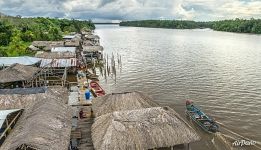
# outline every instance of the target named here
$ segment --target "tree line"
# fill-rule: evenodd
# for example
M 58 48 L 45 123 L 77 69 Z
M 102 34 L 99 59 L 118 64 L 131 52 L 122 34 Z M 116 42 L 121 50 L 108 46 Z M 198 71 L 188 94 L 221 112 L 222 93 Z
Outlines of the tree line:
M 142 27 L 161 28 L 182 29 L 187 29 L 206 28 L 210 28 L 214 30 L 221 31 L 231 32 L 246 33 L 250 33 L 261 34 L 261 19 L 255 19 L 253 18 L 249 20 L 235 18 L 237 19 L 230 20 L 214 21 L 204 22 L 200 22 L 184 20 L 151 20 L 131 21 L 124 21 L 120 23 L 120 26 L 127 26 Z
M 63 35 L 72 32 L 79 32 L 85 29 L 95 29 L 94 24 L 90 21 L 70 20 L 66 19 L 48 18 L 39 17 L 35 18 L 26 18 L 6 16 L 1 15 L 0 18 L 0 56 L 12 56 L 31 55 L 32 53 L 26 49 L 31 43 L 31 42 L 36 40 L 53 41 L 62 40 Z

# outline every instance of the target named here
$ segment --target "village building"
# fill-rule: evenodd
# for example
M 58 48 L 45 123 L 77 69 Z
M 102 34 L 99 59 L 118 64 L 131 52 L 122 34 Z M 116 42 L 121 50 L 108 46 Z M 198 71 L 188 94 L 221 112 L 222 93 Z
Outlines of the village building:
M 0 71 L 0 88 L 6 88 L 25 87 L 29 87 L 40 86 L 44 84 L 42 80 L 40 80 L 39 75 L 41 69 L 36 67 L 22 65 L 16 63 Z
M 92 138 L 94 149 L 105 149 L 109 150 L 118 149 L 148 149 L 169 148 L 178 147 L 182 149 L 189 149 L 189 144 L 196 141 L 200 140 L 200 138 L 194 129 L 187 124 L 174 110 L 169 107 L 161 107 L 148 96 L 139 92 L 127 92 L 123 93 L 117 93 L 109 94 L 103 97 L 97 98 L 92 101 L 94 114 L 96 118 L 92 127 Z
M 98 35 L 85 35 L 84 38 L 86 40 L 88 40 L 94 43 L 94 45 L 100 45 L 100 40 L 99 42 L 100 38 Z
M 30 47 L 34 49 L 38 51 L 39 50 L 49 51 L 54 47 L 63 47 L 64 45 L 64 41 L 33 41 L 31 46 L 29 46 L 30 49 Z M 37 49 L 33 48 L 34 47 L 39 48 Z
M 23 109 L 8 109 L 6 110 L 0 110 L 0 132 L 1 130 L 0 135 L 0 145 L 2 145 L 10 132 L 14 127 L 16 123 L 21 115 L 23 111 Z
M 103 47 L 101 46 L 83 46 L 82 56 L 85 57 L 87 62 L 91 61 L 93 58 L 96 59 L 100 60 L 103 59 Z
M 64 46 L 67 47 L 79 47 L 80 45 L 80 40 L 76 39 L 71 39 L 73 40 L 65 40 L 64 43 L 65 43 Z
M 52 52 L 38 51 L 35 55 L 35 57 L 39 58 L 50 59 L 63 59 L 72 58 L 76 58 L 76 54 L 73 52 Z
M 63 36 L 63 40 L 70 40 L 77 39 L 81 39 L 81 34 L 69 34 L 71 35 L 67 35 Z
M 70 107 L 66 104 L 68 100 L 68 91 L 63 88 L 48 88 L 45 93 L 32 94 L 28 94 L 27 89 L 20 89 L 21 93 L 25 91 L 26 94 L 21 94 L 0 95 L 0 109 L 22 109 L 24 110 L 18 121 L 16 120 L 16 125 L 12 127 L 12 132 L 6 136 L 0 148 L 4 150 L 11 149 L 35 150 L 42 149 L 68 150 L 70 146 L 71 120 L 71 111 Z
M 76 53 L 77 48 L 75 47 L 53 47 L 51 50 L 51 52 L 67 52 Z

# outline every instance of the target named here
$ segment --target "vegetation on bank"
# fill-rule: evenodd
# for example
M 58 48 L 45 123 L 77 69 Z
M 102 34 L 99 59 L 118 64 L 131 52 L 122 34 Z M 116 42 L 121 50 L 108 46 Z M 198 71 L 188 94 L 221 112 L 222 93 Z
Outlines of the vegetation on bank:
M 234 20 L 210 21 L 211 22 L 199 22 L 183 20 L 151 20 L 131 21 L 125 21 L 120 23 L 120 26 L 127 26 L 144 27 L 161 28 L 182 29 L 187 29 L 206 28 L 210 28 L 214 30 L 221 31 L 231 32 L 246 33 L 250 33 L 261 34 L 261 19 L 249 19 L 251 20 L 239 19 L 238 18 Z
M 69 20 L 67 19 L 43 18 L 44 17 L 32 18 L 23 18 L 19 17 L 4 16 L 0 15 L 0 56 L 14 56 L 29 55 L 33 54 L 29 51 L 27 49 L 31 42 L 37 40 L 45 40 L 49 41 L 51 40 L 55 41 L 57 40 L 61 40 L 64 34 L 67 34 L 71 32 L 79 32 L 83 29 L 93 29 L 95 28 L 94 24 L 90 21 Z

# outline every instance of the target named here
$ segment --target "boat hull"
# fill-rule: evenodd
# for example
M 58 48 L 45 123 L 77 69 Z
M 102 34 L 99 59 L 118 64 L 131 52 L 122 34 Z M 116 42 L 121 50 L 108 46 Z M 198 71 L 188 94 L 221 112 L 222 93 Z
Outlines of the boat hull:
M 99 84 L 99 83 L 95 81 L 91 81 L 90 84 L 91 91 L 94 97 L 104 96 L 105 94 L 105 92 Z
M 215 133 L 219 131 L 219 127 L 216 122 L 215 122 L 208 116 L 203 112 L 197 108 L 195 106 L 194 110 L 187 109 L 186 111 L 186 115 L 201 128 L 206 132 L 211 133 Z M 204 117 L 201 117 L 202 116 Z

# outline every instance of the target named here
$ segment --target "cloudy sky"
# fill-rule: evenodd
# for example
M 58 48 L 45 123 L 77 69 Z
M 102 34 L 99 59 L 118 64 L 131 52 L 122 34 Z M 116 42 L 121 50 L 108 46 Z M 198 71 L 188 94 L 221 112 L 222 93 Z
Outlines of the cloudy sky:
M 0 0 L 0 12 L 10 15 L 19 15 L 29 17 L 43 16 L 48 17 L 70 18 L 85 19 L 92 19 L 93 21 L 126 20 L 156 19 L 177 19 L 202 21 L 227 19 L 236 18 L 261 18 L 261 0 Z

